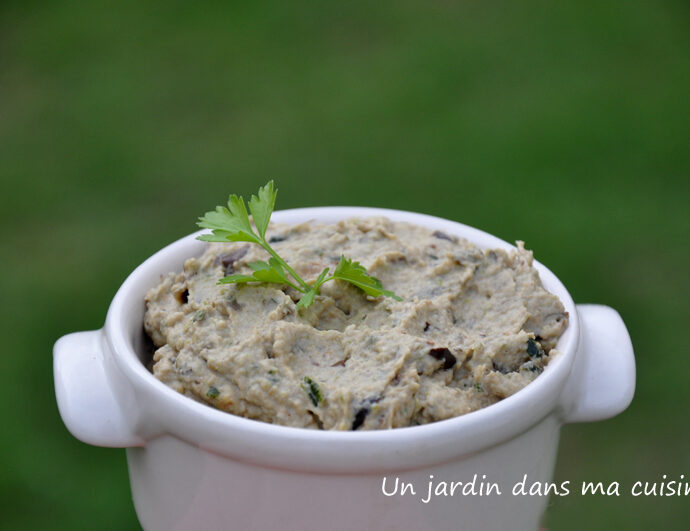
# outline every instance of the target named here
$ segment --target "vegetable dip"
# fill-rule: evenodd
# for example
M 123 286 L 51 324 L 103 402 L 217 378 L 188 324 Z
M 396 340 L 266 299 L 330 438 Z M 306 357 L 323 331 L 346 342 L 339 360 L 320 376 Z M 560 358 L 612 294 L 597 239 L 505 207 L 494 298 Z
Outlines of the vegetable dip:
M 313 282 L 324 267 L 334 268 L 342 254 L 361 262 L 369 272 L 403 299 L 373 298 L 347 282 L 336 281 L 325 284 L 311 307 L 297 311 L 295 305 L 301 294 L 286 285 L 256 283 L 216 285 L 219 279 L 230 273 L 251 273 L 248 263 L 269 257 L 258 245 L 247 243 L 211 243 L 201 257 L 187 259 L 182 273 L 170 273 L 146 295 L 145 328 L 155 346 L 153 374 L 180 393 L 230 413 L 267 422 L 296 427 L 343 430 L 393 428 L 428 423 L 457 416 L 488 406 L 520 390 L 540 374 L 546 364 L 558 354 L 554 348 L 569 319 L 560 300 L 543 288 L 529 252 L 518 242 L 516 251 L 481 250 L 465 240 L 437 231 L 377 217 L 363 219 L 353 218 L 329 225 L 306 223 L 293 226 L 270 224 L 267 237 L 271 245 L 308 282 Z

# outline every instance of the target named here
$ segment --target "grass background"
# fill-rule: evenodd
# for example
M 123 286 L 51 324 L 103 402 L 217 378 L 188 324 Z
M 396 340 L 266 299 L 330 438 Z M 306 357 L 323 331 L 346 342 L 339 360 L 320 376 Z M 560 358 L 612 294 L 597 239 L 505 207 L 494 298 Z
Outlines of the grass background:
M 634 481 L 690 478 L 690 431 L 688 426 L 690 358 L 685 333 L 690 322 L 688 267 L 690 139 L 690 14 L 685 1 L 553 2 L 465 2 L 144 2 L 5 2 L 0 3 L 0 254 L 2 351 L 0 457 L 0 526 L 4 529 L 138 529 L 130 498 L 124 451 L 91 447 L 72 439 L 59 419 L 52 386 L 51 345 L 67 332 L 100 328 L 111 298 L 128 273 L 154 251 L 194 229 L 195 218 L 233 192 L 249 194 L 271 177 L 280 185 L 279 208 L 320 205 L 366 205 L 421 211 L 474 225 L 509 241 L 521 239 L 562 279 L 577 302 L 598 302 L 617 308 L 628 326 L 636 352 L 639 385 L 631 407 L 612 421 L 564 427 L 555 479 L 619 481 L 624 493 Z M 544 524 L 551 529 L 685 529 L 690 513 L 688 498 L 634 498 L 624 494 L 617 498 L 575 495 L 551 500 Z

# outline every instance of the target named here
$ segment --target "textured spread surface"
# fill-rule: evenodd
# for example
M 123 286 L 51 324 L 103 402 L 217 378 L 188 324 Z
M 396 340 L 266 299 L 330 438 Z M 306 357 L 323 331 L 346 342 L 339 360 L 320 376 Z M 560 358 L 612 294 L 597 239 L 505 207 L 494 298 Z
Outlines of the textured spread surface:
M 442 420 L 485 407 L 515 393 L 536 378 L 557 352 L 553 348 L 568 323 L 562 303 L 543 288 L 528 252 L 519 241 L 517 251 L 482 250 L 454 236 L 382 218 L 350 219 L 331 225 L 308 223 L 293 226 L 271 225 L 271 245 L 308 281 L 313 281 L 325 266 L 334 267 L 342 253 L 360 262 L 385 285 L 404 299 L 400 302 L 387 298 L 372 299 L 350 284 L 337 281 L 325 284 L 313 305 L 304 311 L 294 309 L 300 293 L 276 284 L 216 285 L 217 280 L 232 272 L 246 273 L 250 262 L 268 258 L 260 247 L 246 243 L 210 244 L 202 256 L 186 260 L 182 273 L 170 273 L 146 295 L 145 328 L 156 346 L 153 369 L 155 376 L 184 395 L 231 413 L 268 422 L 299 427 L 346 430 L 393 428 Z

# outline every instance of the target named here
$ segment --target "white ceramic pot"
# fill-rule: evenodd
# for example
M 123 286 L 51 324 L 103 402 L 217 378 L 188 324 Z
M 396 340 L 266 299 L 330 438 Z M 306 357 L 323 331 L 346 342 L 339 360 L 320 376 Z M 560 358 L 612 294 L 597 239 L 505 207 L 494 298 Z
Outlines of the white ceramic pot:
M 562 352 L 532 384 L 499 403 L 463 416 L 422 426 L 367 432 L 330 432 L 278 426 L 234 416 L 185 398 L 153 377 L 142 362 L 145 350 L 143 324 L 145 292 L 158 282 L 161 274 L 181 269 L 185 259 L 200 254 L 206 244 L 195 239 L 196 233 L 177 241 L 150 257 L 127 278 L 111 303 L 104 329 L 65 335 L 54 346 L 54 371 L 57 401 L 64 423 L 76 438 L 93 445 L 126 448 L 135 509 L 142 525 L 146 530 L 308 530 L 312 529 L 347 530 L 531 530 L 536 529 L 547 502 L 546 496 L 512 495 L 512 487 L 527 475 L 527 485 L 552 480 L 560 426 L 566 422 L 595 421 L 616 415 L 627 407 L 634 393 L 635 371 L 632 344 L 618 312 L 605 306 L 575 305 L 564 286 L 546 267 L 534 261 L 544 286 L 561 299 L 571 319 L 557 346 Z M 311 219 L 329 223 L 351 216 L 383 215 L 463 237 L 483 248 L 513 248 L 507 243 L 481 231 L 449 220 L 403 211 L 350 207 L 330 207 L 275 211 L 272 220 L 291 224 Z M 494 481 L 502 494 L 462 495 L 462 487 L 475 478 L 475 492 Z M 447 496 L 428 494 L 428 481 L 448 483 Z M 413 485 L 415 492 L 399 495 L 402 482 Z M 463 483 L 450 497 L 451 482 Z

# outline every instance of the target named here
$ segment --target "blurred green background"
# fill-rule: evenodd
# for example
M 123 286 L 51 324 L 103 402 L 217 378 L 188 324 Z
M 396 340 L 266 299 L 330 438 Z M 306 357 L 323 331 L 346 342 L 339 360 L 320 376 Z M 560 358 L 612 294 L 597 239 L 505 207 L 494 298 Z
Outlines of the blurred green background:
M 650 1 L 553 3 L 535 2 L 281 2 L 13 2 L 0 3 L 0 176 L 2 184 L 0 263 L 4 303 L 0 308 L 4 348 L 0 408 L 4 426 L 0 432 L 0 525 L 4 529 L 138 529 L 128 485 L 124 450 L 89 447 L 71 437 L 59 419 L 52 384 L 51 349 L 55 340 L 68 332 L 101 328 L 111 298 L 128 273 L 152 252 L 195 229 L 196 217 L 234 192 L 248 195 L 272 177 L 280 188 L 278 208 L 320 205 L 366 205 L 421 211 L 476 226 L 509 241 L 521 239 L 562 279 L 577 302 L 598 302 L 617 308 L 629 327 L 637 357 L 638 387 L 631 407 L 612 421 L 564 427 L 555 480 L 621 482 L 620 498 L 575 495 L 551 500 L 544 524 L 550 529 L 686 529 L 690 508 L 687 498 L 633 498 L 625 493 L 634 481 L 690 478 L 690 430 L 688 426 L 690 354 L 685 334 L 690 324 L 688 265 L 690 174 L 690 14 L 686 1 Z

